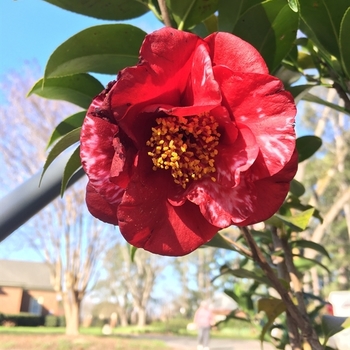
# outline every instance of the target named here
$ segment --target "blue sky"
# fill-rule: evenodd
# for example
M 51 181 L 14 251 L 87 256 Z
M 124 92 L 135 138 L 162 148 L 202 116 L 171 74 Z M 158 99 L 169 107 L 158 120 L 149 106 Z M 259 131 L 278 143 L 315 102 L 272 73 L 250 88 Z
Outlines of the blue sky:
M 57 47 L 71 36 L 88 27 L 101 24 L 112 23 L 116 23 L 96 19 L 84 16 L 61 9 L 42 0 L 1 0 L 0 9 L 0 76 L 7 72 L 8 70 L 17 68 L 27 61 L 37 60 L 43 70 L 50 55 Z M 147 32 L 149 32 L 161 27 L 161 24 L 155 18 L 151 12 L 141 17 L 126 22 L 137 26 Z
M 86 28 L 97 25 L 110 23 L 114 22 L 100 20 L 84 16 L 61 9 L 42 0 L 0 0 L 0 81 L 10 70 L 18 70 L 27 62 L 32 62 L 37 61 L 41 69 L 41 74 L 43 74 L 46 63 L 52 52 L 61 44 L 73 35 Z M 27 245 L 15 232 L 8 238 L 0 244 L 0 258 L 7 258 L 25 260 L 40 260 L 40 257 L 32 250 Z M 136 19 L 124 22 L 132 24 L 139 27 L 145 31 L 150 32 L 161 27 L 161 23 L 150 13 Z M 4 93 L 0 90 L 0 104 Z M 109 76 L 105 81 L 110 81 Z M 26 226 L 22 226 L 24 231 Z

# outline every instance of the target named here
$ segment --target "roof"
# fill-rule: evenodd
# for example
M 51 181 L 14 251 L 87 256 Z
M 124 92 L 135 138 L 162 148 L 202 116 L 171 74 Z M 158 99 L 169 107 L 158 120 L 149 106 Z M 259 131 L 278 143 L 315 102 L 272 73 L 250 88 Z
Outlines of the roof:
M 11 260 L 0 260 L 0 287 L 20 287 L 24 289 L 39 290 L 54 290 L 50 282 L 50 270 L 48 265 L 44 263 L 38 262 L 19 261 Z

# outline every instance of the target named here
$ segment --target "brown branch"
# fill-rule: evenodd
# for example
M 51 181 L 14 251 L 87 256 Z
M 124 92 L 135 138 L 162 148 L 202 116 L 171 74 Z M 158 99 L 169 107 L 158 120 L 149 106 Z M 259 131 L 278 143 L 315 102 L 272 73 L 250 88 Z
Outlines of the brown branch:
M 235 241 L 227 237 L 222 235 L 222 236 L 228 243 L 232 245 L 239 251 L 240 251 L 247 256 L 252 257 L 252 252 L 248 249 L 243 246 Z
M 159 7 L 161 12 L 161 14 L 164 24 L 168 27 L 172 27 L 172 25 L 169 14 L 166 4 L 166 1 L 164 0 L 158 0 Z
M 290 345 L 293 350 L 302 350 L 302 344 L 299 330 L 293 319 L 288 311 L 286 313 L 286 320 Z M 275 257 L 273 257 L 273 262 L 277 267 L 278 277 L 286 280 L 286 281 L 290 282 L 290 279 L 285 261 L 284 255 L 278 255 Z M 282 242 L 277 233 L 277 228 L 273 227 L 271 231 L 275 254 L 276 253 L 283 251 L 283 247 Z
M 348 94 L 344 90 L 339 83 L 335 82 L 333 83 L 333 87 L 337 92 L 339 96 L 344 102 L 344 107 L 349 110 L 350 110 L 350 100 Z
M 267 261 L 262 252 L 257 245 L 253 237 L 250 232 L 246 227 L 242 227 L 241 229 L 244 237 L 246 241 L 252 252 L 253 258 L 259 265 L 265 273 L 268 278 L 272 283 L 273 286 L 280 295 L 282 299 L 286 306 L 287 311 L 291 316 L 293 320 L 298 326 L 302 333 L 303 338 L 308 341 L 311 346 L 312 350 L 324 350 L 320 343 L 318 337 L 307 316 L 301 314 L 299 310 L 293 302 L 290 294 L 283 286 Z

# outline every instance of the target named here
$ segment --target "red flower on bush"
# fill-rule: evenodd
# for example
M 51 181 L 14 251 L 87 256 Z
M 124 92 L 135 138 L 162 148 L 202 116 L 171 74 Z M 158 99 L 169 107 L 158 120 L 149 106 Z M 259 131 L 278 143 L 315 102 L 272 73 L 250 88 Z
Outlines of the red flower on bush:
M 228 33 L 215 33 L 204 39 L 190 33 L 164 28 L 146 36 L 140 51 L 140 64 L 121 70 L 116 81 L 111 83 L 91 104 L 84 122 L 81 135 L 81 157 L 83 166 L 89 178 L 86 200 L 90 213 L 103 221 L 119 226 L 121 232 L 127 241 L 133 245 L 163 255 L 185 255 L 210 240 L 219 229 L 234 224 L 240 226 L 252 224 L 266 219 L 275 213 L 283 202 L 297 167 L 295 147 L 294 119 L 296 111 L 291 95 L 284 90 L 281 82 L 269 74 L 265 63 L 260 55 L 251 45 Z

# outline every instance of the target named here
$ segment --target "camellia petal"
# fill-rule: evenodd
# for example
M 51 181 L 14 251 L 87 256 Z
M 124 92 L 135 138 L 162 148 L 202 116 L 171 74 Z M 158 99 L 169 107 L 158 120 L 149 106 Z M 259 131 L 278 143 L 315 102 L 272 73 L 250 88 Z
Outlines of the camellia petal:
M 119 192 L 119 187 L 110 181 L 110 174 L 114 153 L 113 142 L 114 134 L 118 131 L 118 127 L 103 119 L 96 117 L 92 117 L 88 114 L 85 119 L 81 133 L 81 149 L 80 154 L 84 170 L 89 175 L 90 185 L 111 204 L 119 203 L 120 199 Z
M 86 201 L 91 213 L 104 221 L 119 225 L 121 233 L 129 243 L 157 254 L 177 256 L 187 254 L 210 240 L 219 229 L 233 225 L 248 225 L 267 219 L 276 212 L 284 200 L 297 167 L 294 124 L 296 110 L 291 95 L 283 89 L 282 82 L 268 74 L 267 66 L 257 50 L 249 44 L 229 33 L 215 33 L 203 39 L 195 35 L 170 28 L 163 28 L 146 36 L 141 48 L 139 64 L 122 70 L 114 81 L 92 102 L 84 122 L 81 135 L 81 157 L 83 166 L 89 178 Z
M 264 165 L 261 169 L 261 177 L 274 175 L 282 169 L 290 159 L 295 147 L 295 135 L 294 124 L 296 109 L 291 96 L 288 92 L 284 91 L 282 84 L 278 79 L 268 75 L 236 73 L 227 79 L 218 73 L 217 78 L 220 82 L 221 89 L 228 107 L 237 123 L 246 125 L 254 134 L 260 149 Z
M 96 191 L 92 185 L 88 183 L 86 191 L 86 201 L 88 209 L 92 215 L 107 223 L 113 224 L 114 225 L 118 225 L 118 221 L 117 212 L 118 205 L 114 205 L 109 202 Z M 120 195 L 120 202 L 122 196 L 124 192 L 121 188 L 119 191 L 115 191 Z
M 228 33 L 218 32 L 210 35 L 206 38 L 204 40 L 208 43 L 213 65 L 220 65 L 228 67 L 234 72 L 269 74 L 268 69 L 265 62 L 257 50 L 252 45 L 237 37 Z
M 136 173 L 130 182 L 122 201 L 118 209 L 119 226 L 122 233 L 126 240 L 136 247 L 141 247 L 152 252 L 173 256 L 188 254 L 197 247 L 209 241 L 218 230 L 219 228 L 212 225 L 206 220 L 202 216 L 197 206 L 187 201 L 183 206 L 174 206 L 169 203 L 167 199 L 168 195 L 168 189 L 172 187 L 172 180 L 163 174 L 155 172 L 152 176 L 146 179 Z

